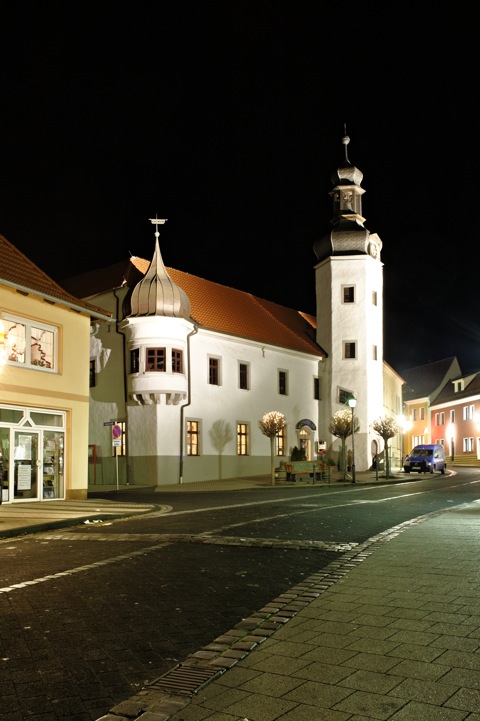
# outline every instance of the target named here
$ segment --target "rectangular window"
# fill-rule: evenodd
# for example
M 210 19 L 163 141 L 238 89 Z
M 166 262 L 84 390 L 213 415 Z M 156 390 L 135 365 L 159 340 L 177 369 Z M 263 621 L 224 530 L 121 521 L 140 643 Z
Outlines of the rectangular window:
M 413 417 L 413 421 L 416 421 L 417 419 L 417 410 L 418 409 L 414 408 L 412 414 Z
M 474 448 L 473 443 L 473 437 L 468 437 L 470 438 L 464 438 L 463 441 L 463 451 L 466 452 L 472 452 Z
M 140 353 L 138 348 L 137 348 L 130 350 L 130 373 L 138 373 L 139 371 L 139 363 Z
M 444 439 L 437 439 L 435 442 L 435 443 L 444 447 L 445 447 L 445 443 Z
M 38 322 L 12 316 L 3 315 L 5 351 L 7 363 L 21 364 L 26 367 L 51 371 L 57 371 L 57 363 L 58 329 Z
M 147 348 L 146 353 L 146 371 L 165 372 L 166 368 L 166 352 L 165 348 Z
M 377 346 L 375 345 L 373 345 L 372 350 L 372 358 L 375 362 L 377 359 Z
M 372 291 L 372 304 L 375 306 L 377 306 L 377 293 L 376 291 Z
M 339 389 L 338 398 L 338 403 L 342 405 L 347 405 L 349 400 L 354 394 L 350 391 L 341 388 Z
M 213 357 L 209 357 L 209 384 L 220 386 L 220 359 Z
M 172 349 L 172 373 L 183 373 L 183 355 L 182 350 Z
M 95 387 L 96 383 L 95 362 L 96 361 L 91 359 L 90 361 L 89 372 L 89 387 Z
M 315 378 L 314 379 L 314 399 L 316 400 L 320 400 L 320 385 L 319 378 L 317 377 Z
M 280 429 L 275 438 L 275 455 L 280 456 L 286 456 L 286 446 L 287 448 L 286 439 L 286 428 L 284 427 Z
M 240 456 L 247 456 L 249 453 L 248 423 L 237 423 L 237 454 Z
M 355 290 L 354 286 L 342 286 L 343 298 L 343 303 L 354 303 L 355 301 Z
M 200 454 L 199 447 L 200 449 L 200 423 L 197 421 L 187 421 L 187 456 L 199 456 Z
M 285 371 L 279 371 L 278 376 L 278 391 L 280 395 L 287 395 L 288 393 L 287 380 L 287 372 Z
M 344 359 L 355 359 L 356 357 L 356 343 L 351 341 L 348 341 L 344 343 Z
M 422 407 L 419 409 L 420 413 L 420 420 L 424 420 L 425 418 L 425 409 L 426 408 Z
M 247 390 L 249 389 L 249 368 L 248 364 L 244 363 L 239 363 L 239 388 Z
M 455 410 L 450 410 L 450 422 L 453 423 L 455 422 Z

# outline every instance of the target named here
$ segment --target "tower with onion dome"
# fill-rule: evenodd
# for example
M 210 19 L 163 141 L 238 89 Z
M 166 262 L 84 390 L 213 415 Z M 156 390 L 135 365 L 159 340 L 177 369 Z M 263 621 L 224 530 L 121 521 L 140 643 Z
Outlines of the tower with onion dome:
M 340 408 L 350 410 L 348 399 L 356 398 L 355 415 L 359 418 L 360 428 L 354 439 L 356 468 L 363 471 L 370 466 L 378 438 L 371 429 L 371 423 L 381 415 L 384 407 L 383 388 L 383 265 L 381 259 L 382 243 L 379 236 L 366 228 L 362 210 L 362 172 L 350 162 L 348 155 L 349 137 L 345 134 L 342 140 L 344 148 L 344 159 L 332 177 L 333 188 L 330 194 L 333 201 L 333 214 L 330 231 L 313 244 L 317 262 L 315 268 L 317 320 L 317 342 L 329 355 L 320 365 L 320 378 L 319 431 L 321 436 L 332 439 L 328 432 L 329 421 Z

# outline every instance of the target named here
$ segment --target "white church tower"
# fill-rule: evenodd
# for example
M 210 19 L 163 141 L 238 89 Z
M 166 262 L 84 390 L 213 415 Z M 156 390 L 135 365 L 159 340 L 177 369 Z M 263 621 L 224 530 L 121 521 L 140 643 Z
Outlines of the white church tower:
M 365 219 L 362 214 L 362 172 L 350 163 L 347 150 L 350 139 L 346 134 L 342 139 L 345 155 L 344 160 L 332 177 L 334 187 L 330 194 L 333 199 L 333 214 L 331 231 L 313 245 L 317 261 L 316 267 L 317 342 L 329 355 L 319 368 L 324 371 L 320 381 L 319 435 L 327 441 L 327 446 L 337 450 L 340 442 L 328 433 L 328 425 L 335 412 L 349 407 L 348 402 L 352 397 L 356 399 L 355 414 L 359 421 L 359 430 L 354 437 L 355 466 L 359 472 L 370 468 L 378 436 L 372 431 L 371 423 L 382 415 L 383 407 L 383 265 L 380 259 L 382 243 L 377 234 L 370 233 L 364 225 Z M 352 436 L 347 439 L 347 448 L 351 448 Z

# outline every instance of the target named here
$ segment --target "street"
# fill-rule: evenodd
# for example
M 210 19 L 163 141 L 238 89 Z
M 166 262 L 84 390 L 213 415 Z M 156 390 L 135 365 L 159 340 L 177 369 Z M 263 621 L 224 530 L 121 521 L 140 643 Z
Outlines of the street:
M 153 512 L 147 515 L 0 541 L 0 564 L 1 694 L 0 721 L 94 721 L 108 710 L 169 670 L 264 605 L 370 537 L 422 515 L 475 500 L 480 496 L 480 475 L 477 469 L 464 469 L 455 475 L 413 476 L 406 482 L 363 486 L 359 485 L 280 487 L 230 492 L 140 494 L 142 501 L 171 506 L 170 513 Z M 127 491 L 131 501 L 136 491 Z

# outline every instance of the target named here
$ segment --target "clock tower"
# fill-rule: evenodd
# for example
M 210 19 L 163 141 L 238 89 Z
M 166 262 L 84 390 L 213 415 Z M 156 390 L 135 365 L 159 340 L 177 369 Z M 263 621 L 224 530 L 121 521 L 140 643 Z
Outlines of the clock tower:
M 319 437 L 330 439 L 329 445 L 335 451 L 339 449 L 339 440 L 328 434 L 328 426 L 335 411 L 349 409 L 348 400 L 353 396 L 356 400 L 355 414 L 358 418 L 360 427 L 355 436 L 355 463 L 357 471 L 367 470 L 372 462 L 372 443 L 379 440 L 370 425 L 383 414 L 383 265 L 381 261 L 382 242 L 377 234 L 371 233 L 365 226 L 362 211 L 362 197 L 365 191 L 361 186 L 364 174 L 350 163 L 348 156 L 349 136 L 342 137 L 344 160 L 332 176 L 333 189 L 330 193 L 333 200 L 333 215 L 330 232 L 315 242 L 314 247 L 317 263 L 315 267 L 317 322 L 317 342 L 327 353 L 327 357 L 320 365 Z M 351 436 L 347 440 L 347 448 L 351 448 Z

